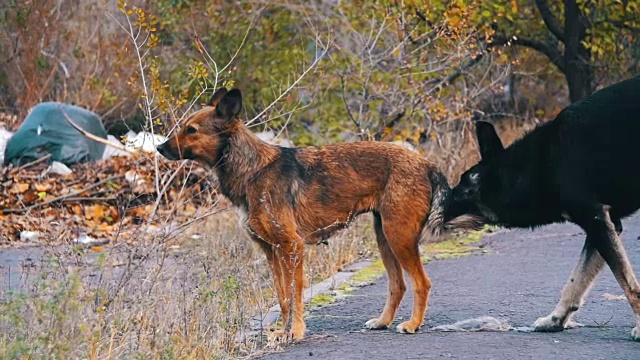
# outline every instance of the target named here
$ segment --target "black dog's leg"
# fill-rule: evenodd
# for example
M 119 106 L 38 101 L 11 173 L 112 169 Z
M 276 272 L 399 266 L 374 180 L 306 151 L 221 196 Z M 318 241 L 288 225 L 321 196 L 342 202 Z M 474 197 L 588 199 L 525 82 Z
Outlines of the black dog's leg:
M 636 325 L 631 334 L 634 340 L 640 341 L 640 287 L 630 264 L 624 247 L 618 235 L 618 231 L 621 231 L 621 226 L 615 226 L 610 215 L 609 207 L 595 202 L 590 203 L 572 204 L 572 211 L 568 212 L 572 220 L 586 231 L 587 237 L 580 264 L 576 267 L 563 293 L 563 298 L 575 300 L 580 296 L 584 296 L 595 276 L 589 270 L 595 269 L 598 262 L 602 268 L 602 258 L 608 264 L 626 296 L 634 312 L 636 319 Z M 554 313 L 545 318 L 538 319 L 534 325 L 535 331 L 559 331 L 564 328 L 567 317 L 562 318 L 567 305 L 570 301 L 563 304 L 562 298 Z M 587 252 L 591 252 L 591 256 L 584 256 Z M 593 249 L 597 250 L 598 256 L 593 253 Z
M 622 231 L 623 233 L 623 228 L 620 217 L 618 217 L 612 210 L 610 213 L 611 220 L 613 223 L 617 235 L 621 235 Z
M 610 217 L 608 207 L 603 206 L 592 231 L 597 238 L 594 244 L 597 249 L 611 269 L 614 275 L 624 292 L 634 312 L 636 320 L 636 325 L 631 334 L 634 340 L 640 341 L 640 287 L 628 258 L 622 242 L 617 233 L 617 230 Z
M 597 250 L 596 245 L 598 241 L 596 234 L 587 229 L 597 216 L 601 205 L 590 196 L 586 186 L 580 186 L 581 182 L 574 178 L 573 173 L 569 168 L 567 173 L 559 175 L 559 179 L 572 180 L 564 182 L 567 186 L 561 187 L 559 193 L 563 195 L 562 202 L 568 216 L 571 221 L 581 226 L 587 234 L 578 264 L 573 269 L 567 282 L 564 287 L 561 297 L 554 310 L 548 316 L 537 319 L 533 325 L 534 331 L 549 332 L 557 332 L 569 327 L 578 325 L 570 320 L 574 313 L 582 306 L 584 298 L 590 289 L 596 277 L 604 267 L 604 259 Z
M 571 273 L 570 277 L 564 288 L 560 299 L 552 313 L 548 316 L 537 319 L 533 325 L 534 331 L 547 332 L 554 332 L 561 331 L 567 328 L 579 326 L 571 320 L 572 315 L 581 307 L 585 296 L 590 289 L 596 276 L 599 274 L 604 265 L 604 260 L 595 247 L 593 243 L 593 237 L 587 236 L 581 253 L 580 260 Z

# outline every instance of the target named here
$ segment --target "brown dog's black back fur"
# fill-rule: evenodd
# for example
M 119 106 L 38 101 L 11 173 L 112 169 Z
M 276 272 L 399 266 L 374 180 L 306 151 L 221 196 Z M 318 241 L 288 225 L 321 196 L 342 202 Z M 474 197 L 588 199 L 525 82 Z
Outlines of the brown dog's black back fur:
M 380 142 L 364 142 L 337 144 L 321 147 L 283 148 L 265 143 L 248 130 L 237 116 L 241 108 L 241 96 L 238 90 L 227 91 L 223 89 L 215 94 L 208 106 L 192 115 L 181 131 L 157 148 L 168 159 L 192 159 L 214 168 L 218 174 L 222 193 L 247 214 L 246 225 L 251 235 L 264 250 L 271 265 L 285 325 L 289 315 L 289 300 L 293 297 L 295 306 L 292 335 L 300 339 L 305 331 L 302 316 L 302 258 L 304 244 L 314 244 L 327 239 L 360 214 L 373 211 L 377 240 L 383 261 L 389 275 L 390 293 L 382 316 L 367 323 L 370 328 L 384 328 L 391 322 L 406 289 L 401 270 L 408 271 L 413 283 L 414 308 L 411 320 L 399 325 L 398 331 L 415 332 L 422 324 L 427 305 L 430 283 L 421 263 L 418 246 L 423 230 L 432 238 L 451 228 L 477 226 L 473 218 L 463 217 L 444 224 L 442 216 L 450 190 L 446 179 L 438 169 L 425 158 L 398 145 Z
M 359 214 L 371 211 L 382 212 L 393 212 L 392 207 L 407 207 L 426 215 L 422 220 L 431 234 L 438 235 L 444 227 L 442 220 L 443 204 L 450 190 L 444 176 L 425 159 L 415 155 L 396 145 L 376 142 L 363 142 L 331 145 L 320 148 L 313 147 L 301 148 L 281 148 L 262 143 L 249 132 L 243 133 L 235 132 L 230 142 L 235 145 L 229 147 L 218 165 L 222 193 L 247 212 L 250 201 L 259 202 L 276 207 L 294 207 L 298 231 L 306 243 L 313 243 L 332 236 L 334 232 L 341 229 Z M 247 148 L 257 149 L 263 147 L 255 154 L 269 154 L 266 159 L 251 159 L 258 164 L 268 164 L 263 166 L 247 166 Z M 262 177 L 260 184 L 254 183 L 261 191 L 237 185 L 252 177 Z M 404 165 L 411 162 L 410 168 Z M 388 202 L 398 200 L 392 205 Z M 429 212 L 432 208 L 438 211 Z

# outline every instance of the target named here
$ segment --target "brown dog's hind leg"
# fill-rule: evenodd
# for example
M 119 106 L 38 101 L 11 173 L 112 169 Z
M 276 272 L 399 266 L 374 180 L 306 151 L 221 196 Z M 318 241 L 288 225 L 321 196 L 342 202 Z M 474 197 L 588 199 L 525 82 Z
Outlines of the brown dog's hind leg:
M 406 290 L 406 285 L 403 277 L 402 268 L 395 255 L 389 246 L 383 230 L 382 219 L 378 213 L 374 213 L 374 226 L 378 248 L 389 279 L 388 294 L 384 308 L 379 318 L 372 319 L 366 322 L 365 326 L 370 329 L 386 329 L 393 321 L 398 308 Z
M 415 333 L 423 324 L 428 302 L 431 283 L 424 268 L 420 257 L 419 248 L 419 241 L 421 233 L 420 227 L 421 223 L 417 213 L 410 215 L 406 214 L 395 214 L 387 216 L 383 215 L 383 230 L 389 245 L 403 269 L 409 274 L 411 280 L 413 293 L 413 309 L 411 319 L 398 325 L 396 328 L 399 333 Z
M 555 309 L 550 315 L 538 319 L 534 322 L 533 327 L 534 331 L 545 332 L 554 332 L 561 331 L 569 327 L 574 327 L 578 324 L 571 322 L 571 317 L 582 305 L 585 296 L 591 287 L 595 278 L 600 272 L 604 265 L 604 260 L 592 243 L 592 239 L 588 235 L 581 253 L 580 260 L 572 272 L 569 279 L 564 288 L 560 299 Z

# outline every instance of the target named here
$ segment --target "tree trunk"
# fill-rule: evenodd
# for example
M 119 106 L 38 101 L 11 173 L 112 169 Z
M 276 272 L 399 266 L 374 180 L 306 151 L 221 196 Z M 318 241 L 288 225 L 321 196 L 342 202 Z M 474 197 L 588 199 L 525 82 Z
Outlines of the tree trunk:
M 565 0 L 565 31 L 564 74 L 568 85 L 570 100 L 572 103 L 580 100 L 592 94 L 594 76 L 593 69 L 590 63 L 590 52 L 583 44 L 586 34 L 587 24 L 587 20 L 581 12 L 577 5 L 575 0 Z

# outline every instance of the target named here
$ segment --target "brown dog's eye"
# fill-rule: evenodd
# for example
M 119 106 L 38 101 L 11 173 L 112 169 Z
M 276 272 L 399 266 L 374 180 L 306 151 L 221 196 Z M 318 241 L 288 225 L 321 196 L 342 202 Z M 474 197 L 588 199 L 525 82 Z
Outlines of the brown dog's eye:
M 192 126 L 188 126 L 185 131 L 185 132 L 187 135 L 194 134 L 198 131 L 197 130 L 196 128 Z

